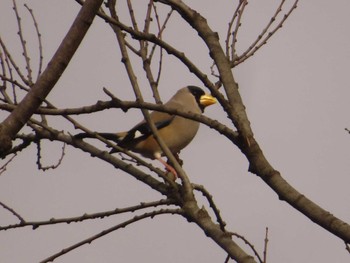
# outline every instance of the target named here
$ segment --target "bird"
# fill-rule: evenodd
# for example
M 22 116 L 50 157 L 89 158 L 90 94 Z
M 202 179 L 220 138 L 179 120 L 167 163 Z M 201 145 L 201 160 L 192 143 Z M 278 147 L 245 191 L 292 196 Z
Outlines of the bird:
M 154 137 L 151 129 L 146 120 L 144 119 L 128 131 L 116 133 L 110 133 L 102 132 L 98 134 L 106 139 L 116 142 L 118 146 L 139 154 L 147 158 L 156 159 L 164 165 L 167 171 L 171 172 L 177 179 L 177 171 L 168 163 L 161 158 L 164 154 L 156 139 Z M 150 112 L 150 117 L 157 129 L 159 135 L 175 157 L 178 157 L 178 153 L 190 143 L 196 135 L 199 128 L 199 122 L 176 115 L 157 111 Z M 211 95 L 205 93 L 200 87 L 189 85 L 178 90 L 163 106 L 187 112 L 202 114 L 206 107 L 216 103 L 218 101 Z M 80 133 L 74 136 L 76 139 L 91 138 L 95 138 L 94 134 Z M 112 149 L 110 153 L 119 152 L 115 149 Z

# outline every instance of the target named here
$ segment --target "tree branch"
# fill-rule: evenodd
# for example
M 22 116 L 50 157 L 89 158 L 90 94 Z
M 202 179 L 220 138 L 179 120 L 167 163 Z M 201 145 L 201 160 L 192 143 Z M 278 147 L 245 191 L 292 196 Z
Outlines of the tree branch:
M 27 122 L 35 111 L 40 105 L 52 89 L 66 68 L 89 28 L 103 0 L 87 0 L 84 4 L 64 39 L 45 70 L 29 92 L 20 103 L 16 109 L 0 124 L 0 155 L 2 155 L 10 149 L 12 145 L 12 140 L 18 132 Z
M 127 220 L 122 223 L 105 230 L 97 234 L 79 242 L 71 246 L 66 248 L 55 254 L 41 261 L 40 263 L 43 263 L 50 262 L 59 257 L 73 250 L 78 248 L 83 245 L 92 243 L 94 241 L 112 232 L 125 227 L 138 221 L 148 218 L 152 218 L 159 215 L 168 214 L 182 214 L 182 211 L 179 209 L 161 209 L 159 210 L 153 211 L 148 213 L 144 213 L 143 215 L 133 217 L 132 219 Z
M 159 0 L 159 2 L 169 5 L 175 9 L 185 20 L 189 22 L 202 38 L 208 47 L 210 54 L 214 60 L 219 71 L 222 83 L 224 87 L 231 107 L 229 111 L 224 108 L 235 125 L 242 139 L 236 144 L 244 154 L 249 162 L 249 171 L 257 175 L 265 181 L 278 195 L 280 199 L 285 201 L 316 223 L 348 243 L 350 242 L 350 226 L 313 202 L 300 193 L 281 177 L 280 173 L 272 167 L 264 155 L 258 143 L 255 139 L 246 113 L 245 108 L 238 90 L 238 86 L 234 80 L 229 63 L 221 46 L 217 34 L 212 31 L 204 18 L 198 13 L 193 10 L 180 0 Z
M 86 213 L 80 216 L 73 217 L 67 218 L 60 218 L 58 219 L 52 218 L 48 220 L 40 221 L 26 221 L 21 217 L 12 209 L 0 202 L 0 205 L 7 209 L 12 213 L 18 218 L 20 219 L 20 223 L 6 226 L 1 226 L 0 231 L 8 230 L 17 228 L 21 228 L 25 227 L 30 226 L 35 230 L 41 226 L 59 224 L 65 223 L 67 224 L 81 222 L 94 219 L 103 218 L 111 216 L 120 214 L 133 212 L 144 209 L 152 207 L 156 207 L 165 205 L 169 206 L 170 205 L 175 205 L 174 200 L 168 199 L 162 199 L 162 200 L 151 202 L 144 202 L 137 205 L 124 208 L 117 208 L 109 211 L 105 211 L 101 212 L 88 214 Z

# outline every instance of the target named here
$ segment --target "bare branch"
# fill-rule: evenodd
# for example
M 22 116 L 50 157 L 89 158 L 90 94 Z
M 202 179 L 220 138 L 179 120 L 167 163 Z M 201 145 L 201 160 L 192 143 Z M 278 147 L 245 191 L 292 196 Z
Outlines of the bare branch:
M 41 150 L 41 141 L 39 140 L 36 142 L 37 146 L 37 163 L 36 161 L 39 170 L 45 171 L 51 169 L 55 169 L 60 166 L 65 155 L 65 148 L 66 144 L 64 142 L 63 144 L 61 152 L 61 155 L 58 160 L 56 164 L 47 166 L 43 166 L 41 162 L 42 157 Z
M 43 49 L 42 44 L 41 33 L 40 33 L 38 24 L 34 15 L 34 13 L 32 9 L 27 6 L 29 5 L 25 4 L 23 5 L 26 7 L 30 14 L 32 18 L 36 32 L 38 41 L 39 60 L 39 61 L 37 77 L 36 79 L 38 79 L 42 71 L 43 59 Z
M 1 206 L 5 209 L 12 213 L 20 222 L 20 224 L 24 223 L 25 221 L 23 217 L 19 215 L 16 211 L 2 202 L 0 202 L 0 206 Z M 1 231 L 1 226 L 0 229 Z
M 253 252 L 254 254 L 258 259 L 260 263 L 264 263 L 259 255 L 259 254 L 256 250 L 253 244 L 252 244 L 243 236 L 237 233 L 235 233 L 231 232 L 230 234 L 244 241 L 244 243 L 248 245 Z
M 42 226 L 58 224 L 62 224 L 63 223 L 68 224 L 82 222 L 87 220 L 100 219 L 111 216 L 125 213 L 129 213 L 149 208 L 155 208 L 159 206 L 166 206 L 175 205 L 174 200 L 168 199 L 161 199 L 161 200 L 150 202 L 144 202 L 137 205 L 123 208 L 116 208 L 112 210 L 88 214 L 86 213 L 80 216 L 65 218 L 60 218 L 58 219 L 52 218 L 48 220 L 40 221 L 26 221 L 21 217 L 12 209 L 0 202 L 0 205 L 11 212 L 18 218 L 20 219 L 20 223 L 6 226 L 1 226 L 0 231 L 13 229 L 18 228 L 28 227 L 29 226 L 33 228 L 34 230 Z
M 284 23 L 294 10 L 295 9 L 297 8 L 297 4 L 299 0 L 295 0 L 294 4 L 292 6 L 289 10 L 283 17 L 276 27 L 270 31 L 266 36 L 266 34 L 269 29 L 275 21 L 278 14 L 282 11 L 282 7 L 285 1 L 286 0 L 282 0 L 274 15 L 270 20 L 266 27 L 264 28 L 262 32 L 258 37 L 243 54 L 238 57 L 233 61 L 232 66 L 234 67 L 248 59 L 250 57 L 254 55 L 262 46 L 266 44 L 269 39 L 282 27 Z
M 12 57 L 5 44 L 1 38 L 0 36 L 0 45 L 5 55 L 6 60 L 8 63 L 8 68 L 10 69 L 12 65 L 16 72 L 23 82 L 27 85 L 29 84 L 27 80 L 24 76 L 19 67 L 16 63 Z
M 46 69 L 35 84 L 30 91 L 24 98 L 18 106 L 0 125 L 0 155 L 2 155 L 12 148 L 12 140 L 19 131 L 22 128 L 52 89 L 62 74 L 81 42 L 89 28 L 103 0 L 87 0 L 81 9 L 69 31 L 62 42 L 60 46 L 48 65 Z
M 223 220 L 220 214 L 220 212 L 218 208 L 214 202 L 212 195 L 203 187 L 205 186 L 194 184 L 192 184 L 194 189 L 202 193 L 206 198 L 216 217 L 216 219 L 219 224 L 222 231 L 226 232 L 225 228 L 226 224 Z
M 239 2 L 230 22 L 229 23 L 226 40 L 226 55 L 229 59 L 230 55 L 230 48 L 231 50 L 231 60 L 233 61 L 237 55 L 236 54 L 236 48 L 235 48 L 237 41 L 238 31 L 241 25 L 241 21 L 244 11 L 245 8 L 248 3 L 248 0 L 244 0 Z M 237 18 L 235 29 L 232 32 L 232 28 L 234 23 Z M 230 46 L 230 38 L 232 35 L 232 41 Z
M 273 168 L 264 155 L 258 143 L 255 139 L 240 94 L 238 90 L 238 86 L 233 77 L 231 69 L 224 52 L 221 47 L 217 34 L 211 30 L 206 20 L 193 10 L 187 6 L 184 2 L 177 0 L 169 0 L 165 1 L 158 1 L 171 6 L 187 21 L 194 27 L 207 45 L 211 55 L 215 62 L 221 77 L 221 80 L 228 98 L 230 108 L 224 108 L 229 117 L 236 127 L 241 139 L 237 145 L 249 161 L 249 171 L 257 175 L 261 178 L 279 195 L 280 199 L 285 201 L 308 217 L 314 222 L 326 229 L 346 242 L 350 242 L 350 225 L 334 216 L 330 213 L 300 193 L 283 179 L 280 173 Z
M 155 125 L 151 119 L 147 110 L 142 108 L 141 107 L 141 111 L 151 130 L 155 139 L 159 145 L 165 155 L 179 174 L 188 195 L 193 195 L 191 186 L 189 180 L 187 176 L 180 165 L 177 160 L 159 135 L 157 129 Z M 135 94 L 137 101 L 144 102 L 143 97 L 140 89 L 131 63 L 129 57 L 125 44 L 124 35 L 119 27 L 112 25 L 113 30 L 115 31 L 121 52 L 122 56 L 122 61 L 126 69 L 130 82 Z M 107 2 L 112 18 L 118 21 L 118 17 L 115 8 L 115 0 L 111 0 Z
M 72 138 L 72 136 L 66 135 L 62 132 L 52 128 L 46 127 L 46 129 L 35 129 L 36 135 L 32 135 L 32 137 L 38 136 L 45 139 L 61 141 L 66 143 L 72 146 L 80 149 L 85 152 L 88 152 L 91 156 L 96 157 L 110 164 L 116 168 L 124 171 L 134 177 L 138 180 L 144 183 L 162 194 L 167 195 L 171 194 L 172 198 L 177 192 L 168 193 L 168 186 L 142 171 L 129 164 L 122 161 L 110 154 L 95 147 L 94 146 L 83 141 Z M 162 173 L 158 168 L 157 173 Z M 39 125 L 43 125 L 41 122 Z
M 264 244 L 263 259 L 263 263 L 267 263 L 267 257 L 268 243 L 269 239 L 268 241 L 268 227 L 266 227 L 266 230 Z
M 13 155 L 13 156 L 8 159 L 10 160 L 6 160 L 8 161 L 4 163 L 0 168 L 0 175 L 2 175 L 7 169 L 8 164 L 16 157 L 16 154 Z
M 77 108 L 57 109 L 50 106 L 50 108 L 46 107 L 42 107 L 38 108 L 35 114 L 42 114 L 56 116 L 66 116 L 73 115 L 88 114 L 105 110 L 113 108 L 119 108 L 126 111 L 132 108 L 142 108 L 155 111 L 164 112 L 171 114 L 177 115 L 197 121 L 204 124 L 209 127 L 218 131 L 219 133 L 224 135 L 232 141 L 235 142 L 238 138 L 237 132 L 233 131 L 227 126 L 219 122 L 204 115 L 189 112 L 185 112 L 181 110 L 167 107 L 163 105 L 156 104 L 144 102 L 130 101 L 122 101 L 114 96 L 106 89 L 104 89 L 107 94 L 112 96 L 112 100 L 108 101 L 99 101 L 95 104 L 87 106 Z M 0 104 L 0 109 L 10 111 L 14 110 L 16 106 L 7 104 Z M 75 128 L 80 125 L 74 124 Z
M 32 86 L 33 84 L 32 73 L 32 69 L 30 63 L 30 59 L 29 55 L 27 51 L 26 44 L 26 40 L 24 39 L 22 26 L 21 23 L 21 18 L 18 12 L 17 6 L 15 0 L 13 0 L 13 9 L 15 13 L 17 21 L 18 29 L 18 33 L 22 47 L 23 53 L 22 53 L 25 59 L 26 65 L 27 74 L 27 78 L 25 81 L 25 82 L 28 86 Z
M 79 242 L 71 246 L 66 248 L 55 254 L 47 258 L 39 263 L 43 263 L 50 262 L 59 257 L 73 250 L 78 248 L 83 245 L 92 243 L 93 241 L 113 232 L 119 229 L 124 228 L 129 225 L 141 220 L 148 218 L 154 218 L 155 216 L 167 214 L 182 214 L 182 210 L 180 209 L 162 209 L 154 211 L 147 213 L 145 213 L 139 216 L 136 216 L 131 219 L 127 220 L 122 223 L 105 230 L 97 234 Z

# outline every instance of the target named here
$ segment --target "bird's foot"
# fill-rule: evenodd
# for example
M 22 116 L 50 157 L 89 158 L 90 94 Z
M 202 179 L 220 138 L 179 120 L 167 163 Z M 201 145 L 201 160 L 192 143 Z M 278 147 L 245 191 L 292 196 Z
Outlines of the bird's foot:
M 156 158 L 158 157 L 155 158 L 162 163 L 165 167 L 166 171 L 167 171 L 173 174 L 174 176 L 174 182 L 178 177 L 176 170 L 171 165 L 166 162 L 160 157 Z

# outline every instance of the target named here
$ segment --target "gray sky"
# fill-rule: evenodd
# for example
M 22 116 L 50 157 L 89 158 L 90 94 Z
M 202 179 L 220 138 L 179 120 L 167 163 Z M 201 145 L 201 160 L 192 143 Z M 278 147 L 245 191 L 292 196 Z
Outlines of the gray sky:
M 344 131 L 345 126 L 350 128 L 348 73 L 350 66 L 349 1 L 344 0 L 336 2 L 321 0 L 316 3 L 303 0 L 284 26 L 260 52 L 246 62 L 234 69 L 254 132 L 267 158 L 283 177 L 302 193 L 346 222 L 350 222 L 349 166 L 350 148 L 350 135 Z M 243 235 L 262 252 L 265 227 L 269 227 L 268 262 L 298 263 L 303 262 L 349 262 L 349 255 L 341 241 L 316 225 L 284 202 L 257 177 L 247 172 L 248 165 L 239 150 L 215 132 L 203 126 L 194 141 L 181 154 L 186 172 L 193 182 L 204 185 L 212 194 L 230 230 Z M 107 210 L 159 199 L 159 195 L 126 174 L 74 149 L 68 149 L 63 163 L 59 169 L 43 173 L 36 170 L 36 149 L 33 145 L 14 160 L 0 177 L 0 200 L 13 208 L 28 220 L 44 220 L 53 217 L 66 217 Z M 141 222 L 109 235 L 59 258 L 55 262 L 166 262 L 223 262 L 226 256 L 222 250 L 202 233 L 198 227 L 177 216 L 163 216 Z M 134 99 L 120 57 L 115 38 L 105 23 L 97 20 L 63 76 L 49 97 L 50 101 L 58 107 L 76 107 L 107 99 L 101 88 L 106 87 L 122 99 Z M 29 228 L 0 232 L 0 262 L 37 262 L 77 242 L 133 216 L 127 215 L 77 224 L 42 227 L 34 231 Z M 45 63 L 49 60 L 62 39 L 79 9 L 74 1 L 49 1 L 27 0 L 27 4 L 33 8 L 43 36 Z M 164 37 L 185 52 L 209 74 L 211 62 L 205 47 L 191 28 L 178 21 L 175 14 Z M 268 4 L 257 1 L 250 1 L 239 41 L 239 50 L 244 50 L 268 20 L 278 2 L 270 0 Z M 96 114 L 92 119 L 84 115 L 77 119 L 90 128 L 101 131 L 113 131 L 126 130 L 142 117 L 136 110 L 126 113 L 116 110 Z M 203 1 L 186 1 L 207 18 L 212 28 L 220 33 L 222 43 L 225 38 L 227 24 L 233 11 L 230 1 Z M 166 58 L 160 89 L 164 102 L 179 88 L 189 84 L 201 84 L 173 58 Z M 0 34 L 12 51 L 18 50 L 17 31 L 10 0 L 2 0 L 0 6 Z M 49 155 L 43 159 L 47 165 L 57 161 L 61 145 L 57 143 L 46 143 L 43 148 Z M 206 115 L 227 123 L 226 117 L 218 105 L 207 108 Z M 25 13 L 26 35 L 30 48 L 37 43 L 29 18 Z M 15 218 L 6 211 L 0 208 L 0 225 L 15 223 Z M 62 121 L 51 119 L 51 123 L 75 133 L 73 127 L 63 125 Z M 23 1 L 18 1 L 21 12 L 26 13 L 22 5 Z M 32 63 L 36 63 L 36 50 L 31 48 L 34 55 Z M 8 114 L 0 111 L 0 119 Z M 139 76 L 140 85 L 146 80 Z M 146 91 L 145 98 L 151 99 Z

